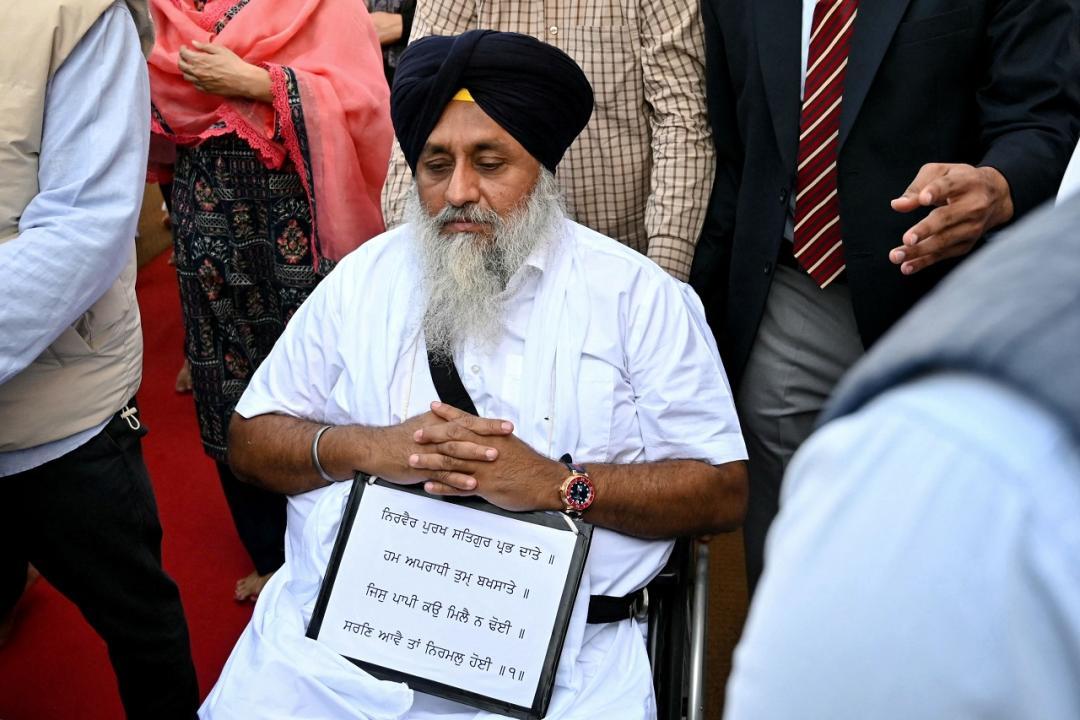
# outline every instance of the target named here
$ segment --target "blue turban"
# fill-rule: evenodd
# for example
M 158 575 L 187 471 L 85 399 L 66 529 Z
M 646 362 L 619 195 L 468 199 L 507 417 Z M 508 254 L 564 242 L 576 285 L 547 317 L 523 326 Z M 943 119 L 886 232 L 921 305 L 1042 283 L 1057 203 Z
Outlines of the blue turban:
M 391 96 L 391 118 L 405 158 L 414 173 L 423 147 L 446 107 L 459 90 L 466 89 L 482 110 L 521 144 L 536 160 L 553 173 L 565 152 L 587 123 L 593 108 L 592 89 L 582 69 L 564 52 L 527 35 L 489 30 L 473 30 L 457 36 L 430 36 L 412 43 L 401 56 L 395 75 Z

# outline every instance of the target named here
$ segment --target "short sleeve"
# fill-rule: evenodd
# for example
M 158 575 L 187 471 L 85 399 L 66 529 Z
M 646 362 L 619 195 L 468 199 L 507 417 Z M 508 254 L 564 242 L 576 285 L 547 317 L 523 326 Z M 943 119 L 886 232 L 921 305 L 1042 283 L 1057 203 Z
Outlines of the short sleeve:
M 341 316 L 343 274 L 340 264 L 311 294 L 293 316 L 266 359 L 256 371 L 236 407 L 236 412 L 247 419 L 264 414 L 283 414 L 315 421 L 322 420 L 331 391 L 344 369 L 338 342 L 342 325 Z
M 725 370 L 706 322 L 700 300 L 688 286 L 659 272 L 649 272 L 631 296 L 626 333 L 627 360 L 647 461 L 676 458 L 703 460 L 715 465 L 746 459 L 747 455 Z

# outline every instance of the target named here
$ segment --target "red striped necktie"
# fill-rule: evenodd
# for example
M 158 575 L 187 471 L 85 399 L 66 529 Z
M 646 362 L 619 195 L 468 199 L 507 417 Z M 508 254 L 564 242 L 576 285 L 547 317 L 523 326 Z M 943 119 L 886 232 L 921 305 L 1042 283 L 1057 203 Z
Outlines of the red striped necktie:
M 818 0 L 814 9 L 801 116 L 796 188 L 795 221 L 793 250 L 797 260 L 821 288 L 825 288 L 845 270 L 837 189 L 837 165 L 841 102 L 853 25 L 857 11 L 858 0 Z

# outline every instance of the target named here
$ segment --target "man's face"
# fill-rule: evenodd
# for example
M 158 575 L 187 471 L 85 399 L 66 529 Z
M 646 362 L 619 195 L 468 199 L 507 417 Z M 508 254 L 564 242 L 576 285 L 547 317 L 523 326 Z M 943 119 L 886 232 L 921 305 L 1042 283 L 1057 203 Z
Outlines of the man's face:
M 538 178 L 541 166 L 515 139 L 472 102 L 451 101 L 424 146 L 416 167 L 415 180 L 422 208 L 432 217 L 446 209 L 476 209 L 493 212 L 505 221 L 526 201 Z M 489 240 L 495 230 L 491 222 L 457 218 L 445 222 L 439 234 L 472 233 Z

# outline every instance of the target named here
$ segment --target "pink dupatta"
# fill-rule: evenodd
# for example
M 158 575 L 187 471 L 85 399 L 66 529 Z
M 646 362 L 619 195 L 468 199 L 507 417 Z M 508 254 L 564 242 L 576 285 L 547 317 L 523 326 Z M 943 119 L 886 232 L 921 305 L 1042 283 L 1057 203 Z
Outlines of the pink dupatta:
M 384 229 L 379 199 L 387 170 L 393 134 L 389 113 L 389 97 L 377 35 L 363 3 L 358 0 L 211 0 L 203 12 L 196 11 L 192 0 L 150 0 L 158 38 L 149 59 L 153 108 L 152 129 L 154 135 L 180 145 L 193 145 L 211 137 L 233 132 L 246 141 L 269 168 L 280 168 L 287 158 L 296 166 L 311 205 L 315 239 L 312 246 L 316 269 L 321 256 L 335 261 Z M 224 45 L 246 61 L 269 70 L 273 89 L 273 105 L 200 92 L 182 78 L 177 64 L 180 46 L 191 46 L 191 40 Z

